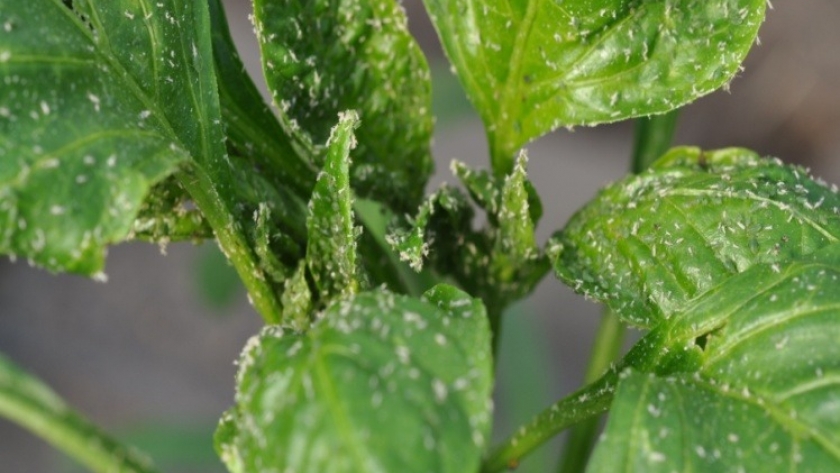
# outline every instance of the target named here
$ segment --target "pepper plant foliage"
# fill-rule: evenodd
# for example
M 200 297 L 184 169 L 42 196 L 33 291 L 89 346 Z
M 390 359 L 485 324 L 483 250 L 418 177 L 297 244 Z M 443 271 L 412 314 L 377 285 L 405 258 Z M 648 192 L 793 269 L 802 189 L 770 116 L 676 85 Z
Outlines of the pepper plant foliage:
M 238 272 L 267 327 L 249 341 L 239 360 L 235 403 L 222 417 L 214 442 L 230 472 L 489 472 L 507 469 L 556 433 L 609 411 L 609 421 L 587 465 L 594 429 L 575 429 L 561 471 L 764 471 L 840 471 L 840 338 L 838 280 L 840 273 L 840 195 L 804 170 L 739 149 L 667 148 L 674 114 L 641 122 L 633 174 L 605 189 L 543 247 L 533 235 L 544 208 L 528 177 L 524 144 L 560 126 L 589 125 L 669 112 L 731 81 L 754 40 L 765 13 L 765 0 L 428 0 L 424 1 L 455 71 L 485 124 L 491 152 L 489 170 L 451 167 L 463 187 L 442 187 L 424 199 L 423 190 L 432 169 L 430 75 L 423 55 L 408 32 L 402 8 L 392 0 L 254 0 L 254 20 L 273 109 L 266 105 L 236 55 L 220 0 L 0 0 L 0 251 L 47 269 L 102 277 L 106 246 L 125 240 L 169 241 L 215 239 Z M 621 360 L 594 361 L 592 382 L 548 408 L 501 445 L 491 446 L 493 363 L 503 308 L 529 292 L 552 269 L 563 282 L 610 307 L 606 320 L 639 327 L 647 332 Z M 72 412 L 44 385 L 3 358 L 0 362 L 0 413 L 30 428 L 95 471 L 153 472 L 153 467 Z M 473 227 L 476 208 L 487 214 L 485 228 Z M 621 337 L 597 341 L 616 350 Z M 375 212 L 391 220 L 385 229 Z

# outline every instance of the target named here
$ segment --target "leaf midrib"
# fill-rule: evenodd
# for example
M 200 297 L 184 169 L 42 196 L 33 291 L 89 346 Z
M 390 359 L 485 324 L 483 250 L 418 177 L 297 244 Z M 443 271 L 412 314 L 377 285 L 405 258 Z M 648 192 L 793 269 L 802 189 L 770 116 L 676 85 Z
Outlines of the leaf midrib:
M 323 393 L 327 401 L 326 403 L 329 409 L 332 414 L 332 418 L 340 433 L 349 447 L 353 461 L 359 471 L 366 471 L 367 463 L 364 459 L 372 457 L 365 447 L 359 442 L 354 430 L 349 419 L 345 408 L 341 408 L 341 402 L 335 385 L 332 381 L 326 369 L 325 362 L 326 355 L 332 351 L 329 346 L 323 346 L 321 352 L 314 355 L 314 370 L 323 388 Z M 335 351 L 340 355 L 343 351 L 343 347 L 337 346 Z
M 504 164 L 511 159 L 511 154 L 516 150 L 506 148 L 512 142 L 510 134 L 513 129 L 510 125 L 511 121 L 515 121 L 518 117 L 519 105 L 518 97 L 523 83 L 520 79 L 522 64 L 525 56 L 524 51 L 530 37 L 533 23 L 542 0 L 529 0 L 525 15 L 517 26 L 517 32 L 512 49 L 508 72 L 504 86 L 501 90 L 501 94 L 495 118 L 497 124 L 495 130 L 504 130 L 503 134 L 496 134 L 494 150 L 503 154 L 495 159 L 505 159 Z M 497 174 L 500 169 L 496 169 Z

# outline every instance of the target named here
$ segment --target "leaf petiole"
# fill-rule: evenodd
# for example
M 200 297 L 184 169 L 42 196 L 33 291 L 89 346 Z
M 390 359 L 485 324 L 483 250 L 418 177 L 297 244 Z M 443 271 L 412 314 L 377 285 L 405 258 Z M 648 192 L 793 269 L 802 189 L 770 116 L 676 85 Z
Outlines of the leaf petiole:
M 610 407 L 621 368 L 612 367 L 597 380 L 574 393 L 560 400 L 540 413 L 526 425 L 519 429 L 510 437 L 492 450 L 484 462 L 481 471 L 483 473 L 493 473 L 516 467 L 522 458 L 566 428 L 604 412 Z

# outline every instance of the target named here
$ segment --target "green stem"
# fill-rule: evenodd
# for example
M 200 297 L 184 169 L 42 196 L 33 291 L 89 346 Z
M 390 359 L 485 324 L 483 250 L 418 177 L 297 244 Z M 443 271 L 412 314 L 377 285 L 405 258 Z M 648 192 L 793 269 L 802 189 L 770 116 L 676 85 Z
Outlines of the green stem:
M 179 181 L 190 195 L 213 229 L 220 248 L 233 265 L 243 282 L 248 292 L 250 300 L 257 311 L 268 324 L 278 323 L 281 310 L 279 299 L 257 263 L 257 259 L 230 209 L 234 205 L 230 203 L 231 196 L 224 200 L 217 189 L 224 184 L 229 184 L 230 177 L 221 177 L 221 172 L 217 171 L 216 180 L 210 177 L 206 171 L 196 166 L 187 171 L 183 171 L 178 174 Z
M 631 168 L 632 173 L 639 173 L 648 168 L 652 163 L 666 152 L 671 146 L 679 115 L 680 109 L 676 109 L 668 113 L 649 117 L 638 118 L 635 122 L 635 130 L 633 154 Z
M 508 439 L 493 449 L 482 465 L 481 473 L 492 473 L 515 468 L 522 458 L 566 428 L 594 418 L 608 410 L 614 396 L 621 374 L 630 368 L 644 372 L 650 372 L 657 366 L 661 366 L 662 361 L 669 352 L 668 348 L 673 342 L 673 334 L 666 330 L 654 329 L 635 345 L 620 361 L 613 363 L 598 379 L 572 394 L 562 399 L 539 414 L 528 424 L 520 428 Z
M 634 145 L 631 163 L 631 173 L 641 173 L 670 148 L 679 115 L 679 108 L 666 114 L 640 118 L 635 121 Z M 610 310 L 606 308 L 597 333 L 584 382 L 590 383 L 604 372 L 618 358 L 625 335 L 625 329 L 616 315 Z M 600 423 L 600 416 L 595 416 L 575 426 L 571 431 L 558 472 L 563 473 L 577 473 L 584 470 L 597 436 Z
M 607 308 L 604 313 L 597 333 L 584 380 L 585 384 L 593 382 L 607 370 L 619 356 L 626 329 L 617 316 Z M 600 423 L 600 416 L 594 416 L 575 426 L 571 431 L 559 469 L 559 473 L 569 473 L 583 471 L 595 441 Z
M 618 378 L 618 369 L 614 368 L 607 371 L 601 378 L 551 406 L 539 414 L 527 425 L 517 430 L 515 434 L 494 449 L 486 459 L 481 469 L 481 473 L 492 473 L 514 468 L 518 465 L 520 459 L 568 427 L 606 411 L 611 403 Z
M 506 306 L 503 304 L 488 303 L 485 299 L 485 307 L 487 311 L 487 315 L 490 325 L 492 339 L 491 340 L 491 352 L 493 357 L 494 367 L 498 364 L 499 349 L 501 344 L 502 318 Z
M 0 355 L 0 416 L 5 417 L 36 434 L 81 463 L 92 471 L 102 473 L 116 472 L 127 473 L 153 473 L 157 471 L 144 459 L 104 434 L 98 429 L 66 406 L 62 400 L 42 382 L 29 375 L 4 357 Z

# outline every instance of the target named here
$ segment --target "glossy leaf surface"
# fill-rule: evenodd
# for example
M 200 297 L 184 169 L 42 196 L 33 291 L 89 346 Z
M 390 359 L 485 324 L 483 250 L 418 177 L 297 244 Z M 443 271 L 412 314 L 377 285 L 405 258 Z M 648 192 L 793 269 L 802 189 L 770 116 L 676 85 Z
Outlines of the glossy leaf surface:
M 765 0 L 574 0 L 558 1 L 424 0 L 448 55 L 487 128 L 496 174 L 505 174 L 512 168 L 514 154 L 520 146 L 560 126 L 588 125 L 672 110 L 727 83 L 736 72 L 755 38 L 765 10 Z
M 358 132 L 359 146 L 353 155 L 352 182 L 361 196 L 379 199 L 402 211 L 410 209 L 420 202 L 424 185 L 432 169 L 429 147 L 432 127 L 429 71 L 422 53 L 408 32 L 403 11 L 394 0 L 310 1 L 288 0 L 255 0 L 255 18 L 266 78 L 285 126 L 314 157 L 320 153 L 315 146 L 327 140 L 334 117 L 340 112 L 353 109 L 358 111 L 362 124 Z
M 53 271 L 72 271 L 90 275 L 102 270 L 105 245 L 124 239 L 149 188 L 189 158 L 191 151 L 200 149 L 204 124 L 201 109 L 195 110 L 194 95 L 179 90 L 185 86 L 195 93 L 192 70 L 199 59 L 188 46 L 194 39 L 176 34 L 163 38 L 176 28 L 164 19 L 164 13 L 178 18 L 191 35 L 196 28 L 191 6 L 160 8 L 152 18 L 143 20 L 145 13 L 127 8 L 103 8 L 95 16 L 86 2 L 76 2 L 76 13 L 57 0 L 33 2 L 2 0 L 3 28 L 0 32 L 0 76 L 5 84 L 0 90 L 0 252 L 22 256 Z M 165 49 L 175 55 L 168 60 L 153 55 L 153 48 Z M 122 15 L 136 15 L 134 22 Z M 113 17 L 121 16 L 118 28 Z
M 836 470 L 840 464 L 836 451 L 829 452 L 797 421 L 792 422 L 759 404 L 760 398 L 746 398 L 738 392 L 724 390 L 706 380 L 685 375 L 664 378 L 634 372 L 622 382 L 618 390 L 605 436 L 595 451 L 587 473 L 611 472 L 736 471 L 773 471 L 820 472 Z
M 694 374 L 679 372 L 694 369 L 683 363 L 657 363 L 660 376 L 634 373 L 620 382 L 604 440 L 597 449 L 590 471 L 751 471 L 832 471 L 840 468 L 840 390 L 840 347 L 836 342 L 840 337 L 838 284 L 840 280 L 840 246 L 833 245 L 806 258 L 786 264 L 760 264 L 732 278 L 693 302 L 686 310 L 656 329 L 667 334 L 660 350 L 666 360 L 681 352 L 692 351 L 699 368 Z
M 489 434 L 492 369 L 489 326 L 481 302 L 449 286 L 437 286 L 426 293 L 423 301 L 382 291 L 362 293 L 331 306 L 307 334 L 302 335 L 270 327 L 249 342 L 241 358 L 235 407 L 224 417 L 216 436 L 217 448 L 230 469 L 236 473 L 273 469 L 285 471 L 329 473 L 334 472 L 423 472 L 460 473 L 477 470 L 480 454 Z
M 631 176 L 607 188 L 573 217 L 562 232 L 555 236 L 550 244 L 558 276 L 577 291 L 606 303 L 626 321 L 640 326 L 651 327 L 684 308 L 688 301 L 757 263 L 778 263 L 813 252 L 840 239 L 840 198 L 834 189 L 810 177 L 804 169 L 761 158 L 747 150 L 733 149 L 705 152 L 692 148 L 676 148 L 655 163 L 650 170 L 637 176 Z
M 247 228 L 256 207 L 245 204 L 241 194 L 252 187 L 241 178 L 241 165 L 226 156 L 214 63 L 207 1 L 110 2 L 66 1 L 20 2 L 7 0 L 0 4 L 5 17 L 0 42 L 4 80 L 15 86 L 3 88 L 0 124 L 2 133 L 0 175 L 2 201 L 0 246 L 3 252 L 20 254 L 47 268 L 93 274 L 102 268 L 104 245 L 124 239 L 150 187 L 182 164 L 175 175 L 194 205 L 199 209 L 248 288 L 257 311 L 271 321 L 280 309 L 276 294 L 259 263 Z M 153 205 L 148 219 L 158 218 Z M 152 232 L 151 238 L 167 238 Z

